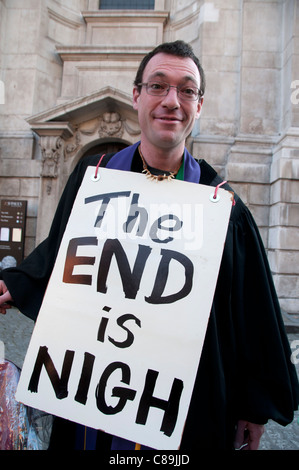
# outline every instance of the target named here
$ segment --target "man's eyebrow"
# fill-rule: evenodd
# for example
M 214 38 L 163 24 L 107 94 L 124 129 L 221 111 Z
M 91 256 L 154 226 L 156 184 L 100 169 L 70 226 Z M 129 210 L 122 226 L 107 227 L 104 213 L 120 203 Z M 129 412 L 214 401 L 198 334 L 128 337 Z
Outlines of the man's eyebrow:
M 165 78 L 166 76 L 167 75 L 162 72 L 155 72 L 155 73 L 150 75 L 149 78 L 150 79 L 158 77 Z
M 153 74 L 151 74 L 148 78 L 148 80 L 152 80 L 156 78 L 162 78 L 166 80 L 167 80 L 167 76 L 165 73 L 157 71 Z M 198 86 L 196 79 L 192 76 L 186 75 L 188 76 L 184 76 L 182 80 L 185 82 L 192 81 L 195 85 L 197 88 Z

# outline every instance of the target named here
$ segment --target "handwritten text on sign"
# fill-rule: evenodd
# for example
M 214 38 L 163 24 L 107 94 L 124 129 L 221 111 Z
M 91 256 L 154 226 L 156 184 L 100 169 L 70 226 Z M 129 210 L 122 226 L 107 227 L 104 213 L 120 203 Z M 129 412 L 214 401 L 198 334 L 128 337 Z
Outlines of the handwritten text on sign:
M 71 214 L 25 360 L 16 398 L 28 405 L 85 425 L 158 449 L 175 449 L 179 447 L 191 397 L 216 283 L 232 202 L 230 192 L 219 189 L 220 199 L 216 204 L 209 199 L 214 188 L 180 181 L 151 182 L 142 175 L 115 170 L 101 169 L 99 182 L 91 181 L 95 168 L 89 167 L 86 173 Z

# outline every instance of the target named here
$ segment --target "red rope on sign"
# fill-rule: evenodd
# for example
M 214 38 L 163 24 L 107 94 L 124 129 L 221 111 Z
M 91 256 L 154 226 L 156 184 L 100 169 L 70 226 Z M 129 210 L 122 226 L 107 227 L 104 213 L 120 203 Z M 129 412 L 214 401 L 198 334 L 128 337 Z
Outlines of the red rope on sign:
M 213 199 L 216 199 L 217 198 L 217 194 L 219 187 L 220 187 L 226 183 L 227 183 L 227 181 L 223 181 L 223 182 L 219 184 L 216 186 L 214 194 Z M 235 199 L 234 198 L 232 205 L 233 204 L 234 207 L 236 203 Z
M 215 199 L 217 198 L 217 194 L 219 187 L 220 187 L 226 183 L 227 183 L 227 181 L 223 181 L 223 182 L 219 184 L 216 186 L 213 198 Z
M 104 156 L 106 155 L 104 154 L 103 154 L 100 159 L 96 167 L 95 175 L 94 178 L 97 178 L 98 169 Z

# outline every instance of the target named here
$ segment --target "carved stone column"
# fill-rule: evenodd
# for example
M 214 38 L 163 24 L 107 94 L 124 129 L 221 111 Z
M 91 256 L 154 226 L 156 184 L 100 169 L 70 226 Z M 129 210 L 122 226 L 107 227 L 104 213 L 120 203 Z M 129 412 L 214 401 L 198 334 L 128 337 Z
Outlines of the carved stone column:
M 40 143 L 42 161 L 41 162 L 40 194 L 38 212 L 36 239 L 36 244 L 40 243 L 43 239 L 47 237 L 50 225 L 55 212 L 62 188 L 61 175 L 63 168 L 64 157 L 65 139 L 71 137 L 74 132 L 70 124 L 65 122 L 36 122 L 30 126 L 40 137 L 39 145 Z
M 49 179 L 57 178 L 58 174 L 59 161 L 61 154 L 61 150 L 63 147 L 63 139 L 59 136 L 43 136 L 40 143 L 42 155 L 42 169 L 41 176 L 44 178 L 51 178 Z
M 37 237 L 37 242 L 39 243 L 48 235 L 49 221 L 53 219 L 60 193 L 60 184 L 61 160 L 63 163 L 64 141 L 61 136 L 42 136 L 40 142 L 42 157 L 42 162 L 40 188 L 40 196 L 38 212 Z

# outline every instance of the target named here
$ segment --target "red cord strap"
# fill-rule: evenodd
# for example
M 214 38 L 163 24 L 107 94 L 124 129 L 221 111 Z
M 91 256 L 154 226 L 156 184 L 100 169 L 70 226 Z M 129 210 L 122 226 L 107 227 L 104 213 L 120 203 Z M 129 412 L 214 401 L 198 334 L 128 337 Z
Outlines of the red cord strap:
M 228 182 L 226 181 L 224 181 L 222 182 L 216 186 L 214 194 L 213 199 L 217 199 L 217 195 L 219 187 L 220 187 L 226 183 Z
M 96 167 L 94 178 L 95 179 L 97 178 L 98 170 L 99 167 L 102 161 L 104 156 L 106 155 L 104 154 L 103 154 L 100 159 Z
M 217 196 L 218 191 L 219 187 L 220 187 L 226 183 L 227 183 L 227 181 L 223 181 L 223 182 L 217 185 L 215 189 L 214 195 L 212 195 L 210 196 L 210 200 L 213 202 L 218 202 L 219 198 L 219 196 Z M 234 198 L 232 202 L 233 206 L 235 206 L 236 202 Z

